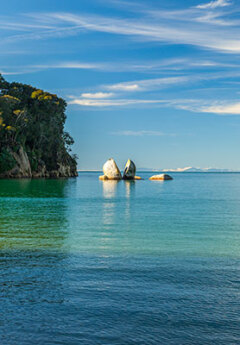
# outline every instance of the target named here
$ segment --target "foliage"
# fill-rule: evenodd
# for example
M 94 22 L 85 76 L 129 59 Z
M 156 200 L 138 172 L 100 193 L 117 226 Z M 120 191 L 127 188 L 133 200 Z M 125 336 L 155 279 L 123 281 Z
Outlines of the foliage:
M 31 86 L 14 82 L 9 84 L 0 74 L 0 154 L 5 156 L 4 149 L 7 147 L 13 148 L 20 145 L 23 146 L 28 154 L 33 169 L 37 169 L 37 161 L 42 161 L 45 163 L 47 170 L 54 170 L 58 168 L 59 164 L 68 165 L 72 167 L 76 167 L 76 157 L 70 156 L 71 147 L 73 140 L 69 134 L 64 131 L 64 126 L 66 119 L 65 111 L 67 105 L 65 101 L 57 96 Z
M 11 170 L 15 165 L 16 162 L 12 156 L 6 148 L 2 148 L 0 154 L 0 173 Z

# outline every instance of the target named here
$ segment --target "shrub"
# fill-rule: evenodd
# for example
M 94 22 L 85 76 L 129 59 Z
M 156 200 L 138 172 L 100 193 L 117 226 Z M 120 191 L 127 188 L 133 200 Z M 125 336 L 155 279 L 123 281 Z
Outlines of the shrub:
M 8 171 L 12 169 L 13 169 L 16 164 L 16 162 L 12 155 L 10 153 L 7 149 L 3 148 L 0 153 L 0 173 L 3 173 Z

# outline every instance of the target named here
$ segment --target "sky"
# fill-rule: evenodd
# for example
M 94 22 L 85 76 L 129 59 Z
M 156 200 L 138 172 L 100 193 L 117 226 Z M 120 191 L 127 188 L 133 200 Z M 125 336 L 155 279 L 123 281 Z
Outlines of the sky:
M 102 169 L 103 163 L 112 156 L 122 170 L 128 158 L 132 159 L 139 168 L 165 169 L 189 166 L 200 167 L 226 168 L 240 170 L 240 3 L 236 0 L 168 0 L 126 0 L 43 0 L 34 2 L 29 0 L 8 0 L 1 3 L 0 24 L 0 72 L 9 81 L 23 82 L 56 94 L 64 98 L 68 102 L 66 129 L 74 138 L 73 152 L 78 155 L 78 168 L 84 170 Z

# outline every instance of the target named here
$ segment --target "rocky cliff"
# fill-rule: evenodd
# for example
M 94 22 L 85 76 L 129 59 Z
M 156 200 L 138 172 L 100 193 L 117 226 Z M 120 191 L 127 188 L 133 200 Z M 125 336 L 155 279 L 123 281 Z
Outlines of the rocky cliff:
M 56 169 L 52 170 L 47 170 L 46 164 L 42 161 L 39 161 L 35 169 L 31 167 L 31 163 L 27 154 L 21 146 L 15 153 L 11 148 L 7 148 L 7 151 L 11 160 L 12 166 L 9 170 L 3 171 L 0 172 L 0 178 L 52 178 L 71 177 L 75 177 L 79 175 L 76 170 L 76 166 L 71 164 L 65 165 L 61 163 L 57 163 Z

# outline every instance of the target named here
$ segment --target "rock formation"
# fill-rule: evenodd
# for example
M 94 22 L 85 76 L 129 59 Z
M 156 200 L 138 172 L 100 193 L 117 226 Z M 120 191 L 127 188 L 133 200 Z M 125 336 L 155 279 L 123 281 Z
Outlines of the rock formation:
M 105 180 L 103 179 L 114 180 L 121 180 L 122 178 L 121 172 L 120 171 L 116 163 L 113 158 L 111 158 L 107 160 L 107 161 L 103 166 L 103 170 L 104 176 L 100 176 L 100 179 Z
M 167 180 L 173 180 L 173 179 L 170 175 L 164 174 L 160 174 L 158 175 L 154 175 L 149 178 L 149 180 L 162 180 L 160 181 Z
M 110 180 L 122 180 L 120 179 L 129 180 L 141 180 L 142 178 L 138 176 L 135 176 L 136 171 L 136 167 L 134 163 L 134 162 L 129 159 L 126 164 L 124 169 L 123 178 L 120 171 L 116 163 L 113 158 L 111 158 L 107 160 L 107 161 L 103 166 L 103 171 L 104 175 L 99 176 L 99 179 L 103 181 Z
M 135 177 L 136 171 L 136 167 L 134 163 L 134 162 L 129 159 L 128 159 L 127 163 L 126 163 L 123 175 L 123 179 L 129 180 L 133 180 Z
M 139 176 L 135 176 L 134 179 L 135 180 L 141 180 L 143 179 Z
M 58 163 L 55 170 L 47 170 L 45 163 L 42 161 L 38 161 L 38 165 L 34 170 L 31 166 L 29 158 L 22 145 L 18 150 L 14 151 L 9 147 L 7 151 L 9 156 L 12 160 L 13 167 L 10 169 L 0 173 L 0 178 L 51 178 L 70 177 L 74 177 L 78 176 L 76 169 L 74 165 L 66 165 Z

